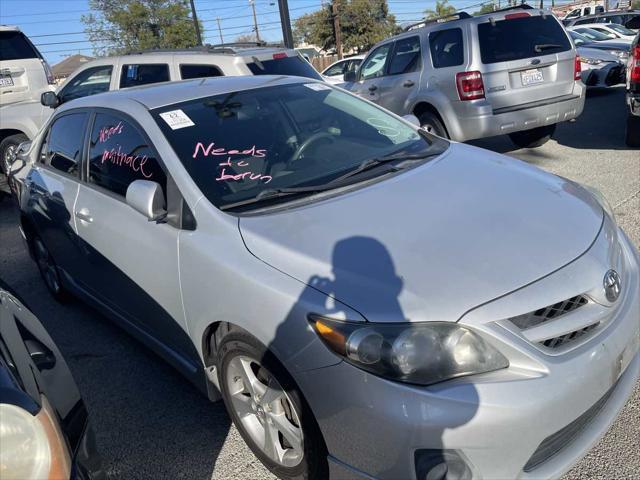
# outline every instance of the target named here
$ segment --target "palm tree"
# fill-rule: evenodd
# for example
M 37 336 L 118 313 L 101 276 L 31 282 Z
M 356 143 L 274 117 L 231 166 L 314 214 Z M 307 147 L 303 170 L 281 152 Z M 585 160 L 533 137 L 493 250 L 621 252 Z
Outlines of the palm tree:
M 435 9 L 427 9 L 424 13 L 427 19 L 443 17 L 454 15 L 456 12 L 455 6 L 449 5 L 448 0 L 437 0 L 436 2 Z

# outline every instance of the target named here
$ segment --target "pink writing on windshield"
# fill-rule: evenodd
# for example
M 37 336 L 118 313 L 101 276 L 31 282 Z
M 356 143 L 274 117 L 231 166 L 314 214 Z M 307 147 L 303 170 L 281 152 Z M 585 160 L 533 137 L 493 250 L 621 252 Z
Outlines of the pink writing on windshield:
M 145 155 L 141 156 L 137 155 L 131 155 L 121 152 L 121 147 L 119 144 L 117 148 L 113 148 L 109 150 L 104 150 L 101 160 L 102 162 L 109 161 L 115 165 L 127 167 L 136 172 L 140 172 L 144 178 L 151 178 L 154 173 L 145 171 L 145 165 L 149 158 Z
M 197 142 L 192 158 L 197 158 L 199 150 L 203 156 L 218 156 L 241 155 L 246 155 L 259 158 L 265 158 L 267 150 L 265 149 L 256 149 L 255 145 L 247 149 L 227 149 L 222 147 L 214 148 L 215 144 L 213 141 L 206 146 L 201 142 Z
M 226 174 L 224 167 L 215 181 L 241 181 L 246 180 L 257 181 L 263 181 L 265 184 L 270 182 L 272 179 L 272 177 L 268 175 L 263 175 L 259 173 L 255 173 L 250 171 L 243 172 L 238 174 Z
M 99 143 L 103 143 L 109 140 L 112 136 L 121 134 L 123 130 L 123 125 L 121 121 L 117 125 L 106 127 L 102 127 L 99 132 Z

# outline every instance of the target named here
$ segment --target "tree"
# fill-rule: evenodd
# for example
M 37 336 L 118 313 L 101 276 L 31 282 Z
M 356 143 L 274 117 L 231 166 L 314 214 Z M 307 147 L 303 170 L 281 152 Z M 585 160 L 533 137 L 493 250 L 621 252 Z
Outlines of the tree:
M 86 32 L 93 45 L 94 53 L 98 55 L 125 53 L 129 51 L 162 48 L 187 48 L 197 44 L 194 23 L 189 15 L 190 8 L 187 0 L 89 0 L 89 7 L 96 12 L 81 16 Z
M 495 9 L 495 4 L 493 3 L 484 3 L 479 10 L 474 13 L 474 15 L 482 15 L 484 14 L 493 12 Z
M 390 14 L 386 0 L 370 0 L 365 2 L 361 0 L 340 0 L 339 11 L 342 36 L 343 49 L 347 50 L 366 51 L 375 43 L 398 32 L 394 15 Z M 335 39 L 331 9 L 330 5 L 317 11 L 299 17 L 294 23 L 294 40 L 296 44 L 304 42 L 316 45 L 325 51 L 335 48 Z
M 456 14 L 456 8 L 448 3 L 448 0 L 437 0 L 436 2 L 435 9 L 429 9 L 425 10 L 424 14 L 427 19 L 434 18 L 444 17 Z
M 236 43 L 253 43 L 257 41 L 255 34 L 245 34 L 243 35 L 239 35 L 235 40 Z

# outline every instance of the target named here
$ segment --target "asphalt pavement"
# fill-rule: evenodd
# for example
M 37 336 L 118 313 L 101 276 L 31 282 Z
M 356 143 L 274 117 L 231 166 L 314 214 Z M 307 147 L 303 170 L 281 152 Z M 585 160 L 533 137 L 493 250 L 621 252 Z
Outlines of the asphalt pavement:
M 245 445 L 230 421 L 221 402 L 212 404 L 168 365 L 94 310 L 78 302 L 60 305 L 49 296 L 22 243 L 17 227 L 17 211 L 9 201 L 0 202 L 0 277 L 11 285 L 26 301 L 46 327 L 68 362 L 86 402 L 107 472 L 113 479 L 217 479 L 234 480 L 273 479 Z M 473 142 L 473 144 L 515 157 L 549 171 L 596 187 L 601 190 L 613 206 L 619 223 L 636 245 L 640 247 L 640 150 L 631 150 L 624 146 L 624 95 L 621 88 L 609 91 L 590 93 L 583 114 L 574 122 L 561 124 L 550 142 L 537 149 L 516 149 L 505 136 Z M 640 385 L 607 434 L 580 463 L 566 475 L 564 479 L 640 479 Z

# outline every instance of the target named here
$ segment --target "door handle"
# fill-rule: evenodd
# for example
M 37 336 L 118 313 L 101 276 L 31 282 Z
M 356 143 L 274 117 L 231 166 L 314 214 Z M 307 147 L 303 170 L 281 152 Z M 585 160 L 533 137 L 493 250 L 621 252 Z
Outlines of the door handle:
M 411 80 L 406 80 L 403 84 L 404 87 L 411 87 L 415 85 L 415 83 Z
M 75 216 L 82 221 L 89 223 L 91 223 L 93 220 L 89 213 L 86 209 L 82 209 L 80 210 L 75 212 Z
M 378 87 L 375 85 L 370 85 L 368 88 L 368 89 L 370 92 L 374 92 Z

